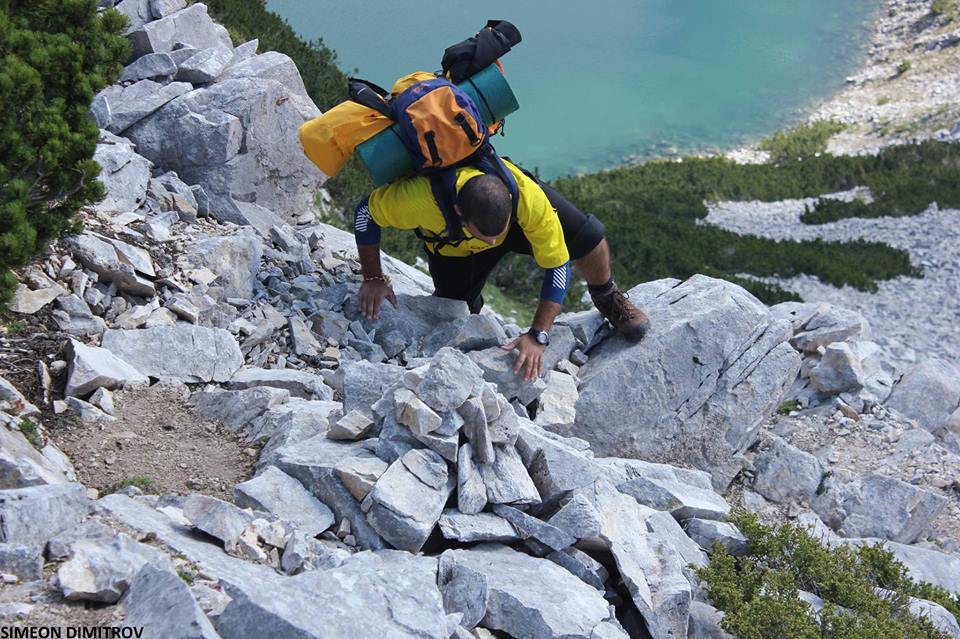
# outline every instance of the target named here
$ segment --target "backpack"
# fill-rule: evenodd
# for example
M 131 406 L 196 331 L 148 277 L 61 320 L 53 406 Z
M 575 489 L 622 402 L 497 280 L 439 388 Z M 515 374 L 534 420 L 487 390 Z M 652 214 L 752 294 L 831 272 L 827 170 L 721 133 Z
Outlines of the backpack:
M 511 218 L 516 219 L 519 194 L 516 180 L 490 143 L 490 137 L 503 123 L 487 122 L 469 94 L 442 75 L 415 74 L 409 78 L 420 78 L 395 95 L 390 95 L 382 88 L 370 82 L 353 78 L 349 79 L 349 97 L 353 101 L 378 112 L 398 124 L 401 142 L 413 161 L 415 173 L 429 177 L 434 197 L 444 217 L 446 229 L 445 236 L 426 236 L 419 228 L 416 233 L 421 240 L 433 244 L 436 251 L 447 245 L 457 246 L 465 239 L 461 220 L 455 209 L 457 168 L 472 165 L 483 172 L 499 177 L 510 190 L 513 208 Z M 490 21 L 486 29 L 472 38 L 446 50 L 443 61 L 444 68 L 459 76 L 473 73 L 496 62 L 496 58 L 520 40 L 520 34 L 509 22 Z

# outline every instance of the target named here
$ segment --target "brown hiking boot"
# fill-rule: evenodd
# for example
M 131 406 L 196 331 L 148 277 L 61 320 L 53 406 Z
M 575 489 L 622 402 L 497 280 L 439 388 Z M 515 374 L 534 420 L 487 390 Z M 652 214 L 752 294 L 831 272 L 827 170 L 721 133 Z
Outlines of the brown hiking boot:
M 599 296 L 591 296 L 593 303 L 600 312 L 620 334 L 632 341 L 640 341 L 649 329 L 650 321 L 646 314 L 632 303 L 615 285 L 609 293 Z

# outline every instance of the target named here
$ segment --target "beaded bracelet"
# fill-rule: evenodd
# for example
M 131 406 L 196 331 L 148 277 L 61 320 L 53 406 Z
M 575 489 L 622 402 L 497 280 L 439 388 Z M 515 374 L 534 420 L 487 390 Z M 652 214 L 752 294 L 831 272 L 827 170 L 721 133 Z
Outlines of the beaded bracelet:
M 390 284 L 390 279 L 385 275 L 378 276 L 363 276 L 363 282 L 381 281 L 388 285 Z

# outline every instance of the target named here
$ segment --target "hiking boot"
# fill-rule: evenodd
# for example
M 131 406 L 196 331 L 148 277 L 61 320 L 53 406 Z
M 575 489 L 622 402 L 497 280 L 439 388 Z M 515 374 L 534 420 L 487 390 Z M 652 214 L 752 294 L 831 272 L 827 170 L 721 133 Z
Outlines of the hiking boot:
M 648 330 L 650 325 L 650 321 L 646 314 L 632 303 L 615 285 L 610 292 L 603 295 L 591 296 L 594 305 L 619 333 L 628 339 L 634 341 L 640 341 Z

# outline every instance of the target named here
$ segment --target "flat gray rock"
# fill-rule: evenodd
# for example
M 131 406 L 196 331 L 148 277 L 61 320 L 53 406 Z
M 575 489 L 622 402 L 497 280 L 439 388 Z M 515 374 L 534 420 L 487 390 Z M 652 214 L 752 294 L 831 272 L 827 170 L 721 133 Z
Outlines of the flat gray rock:
M 173 567 L 168 558 L 159 550 L 138 542 L 124 533 L 120 533 L 108 542 L 81 540 L 73 545 L 71 558 L 58 568 L 57 578 L 65 598 L 69 600 L 85 600 L 108 603 L 114 603 L 122 596 L 136 576 L 145 565 L 150 564 L 162 570 L 172 571 Z
M 146 563 L 132 580 L 124 598 L 124 627 L 142 628 L 144 639 L 220 639 L 207 617 L 197 604 L 187 584 L 173 571 L 160 569 Z
M 5 427 L 0 427 L 0 490 L 51 484 L 67 483 L 68 479 L 58 467 L 33 447 L 20 432 L 10 430 Z
M 291 393 L 285 389 L 266 387 L 253 387 L 245 390 L 229 391 L 218 388 L 196 392 L 190 397 L 190 402 L 204 417 L 217 420 L 233 430 L 242 429 L 271 408 L 287 403 Z
M 470 577 L 482 584 L 480 588 L 460 589 L 458 598 L 444 598 L 449 613 L 481 609 L 480 626 L 507 633 L 511 636 L 535 639 L 559 637 L 627 637 L 613 617 L 601 593 L 551 561 L 540 559 L 495 544 L 482 544 L 468 550 L 447 550 L 440 557 L 439 584 L 442 591 Z
M 473 394 L 482 393 L 483 372 L 465 354 L 448 347 L 441 349 L 433 356 L 433 360 L 416 390 L 416 395 L 435 411 L 446 411 L 455 410 Z
M 572 434 L 590 441 L 597 454 L 681 463 L 711 472 L 717 489 L 725 488 L 741 468 L 741 456 L 755 441 L 763 422 L 773 413 L 799 372 L 800 357 L 787 342 L 793 333 L 790 321 L 772 319 L 766 306 L 739 286 L 699 274 L 678 285 L 665 289 L 655 281 L 631 289 L 629 297 L 651 317 L 652 328 L 640 343 L 630 343 L 620 337 L 611 337 L 591 350 L 589 361 L 580 369 L 580 396 L 576 406 L 577 420 Z M 625 416 L 629 416 L 630 428 L 624 428 Z
M 143 79 L 130 86 L 126 87 L 118 94 L 108 94 L 107 100 L 109 104 L 111 118 L 108 124 L 105 128 L 114 134 L 122 134 L 131 126 L 160 109 L 164 104 L 194 89 L 188 82 L 176 82 L 163 85 L 148 79 Z
M 901 543 L 912 543 L 918 539 L 946 504 L 946 497 L 896 479 L 872 473 L 859 476 L 849 483 L 840 483 L 832 478 L 824 482 L 825 490 L 812 502 L 813 509 L 829 525 L 836 530 L 842 530 L 846 537 L 877 537 Z
M 246 230 L 235 235 L 211 237 L 202 237 L 186 245 L 180 260 L 184 269 L 198 269 L 207 268 L 217 277 L 211 284 L 223 289 L 223 296 L 227 298 L 231 297 L 248 298 L 252 297 L 264 249 L 262 242 L 253 232 Z
M 292 523 L 307 536 L 316 536 L 333 525 L 335 517 L 332 511 L 306 490 L 300 482 L 274 467 L 270 467 L 252 479 L 234 486 L 234 501 L 238 506 L 271 513 L 282 519 Z
M 343 442 L 329 439 L 322 433 L 303 441 L 289 444 L 276 451 L 275 458 L 277 468 L 299 480 L 310 492 L 334 512 L 338 520 L 345 518 L 351 522 L 352 532 L 361 548 L 375 550 L 385 548 L 383 539 L 368 523 L 359 503 L 336 472 L 338 467 L 348 463 L 350 459 L 359 455 L 370 455 L 361 442 Z
M 464 514 L 455 509 L 448 509 L 443 511 L 438 523 L 445 538 L 466 543 L 473 542 L 510 542 L 522 539 L 513 525 L 503 518 L 493 513 Z
M 211 47 L 200 50 L 179 64 L 176 71 L 176 80 L 187 82 L 197 85 L 210 83 L 216 81 L 233 60 L 233 53 L 232 49 L 217 47 Z
M 120 76 L 120 82 L 134 82 L 145 79 L 161 79 L 170 77 L 177 73 L 177 66 L 172 57 L 166 53 L 154 53 L 142 56 L 131 64 L 126 66 Z
M 757 456 L 754 463 L 756 470 L 754 485 L 754 490 L 770 500 L 779 503 L 795 500 L 808 503 L 814 498 L 819 487 L 824 478 L 824 468 L 818 459 L 812 455 L 796 448 L 777 436 L 771 436 L 768 444 Z
M 16 575 L 21 581 L 34 581 L 42 578 L 43 559 L 42 546 L 0 543 L 0 573 Z
M 478 469 L 486 487 L 488 503 L 495 504 L 533 505 L 541 503 L 541 498 L 536 486 L 527 471 L 520 456 L 515 447 L 508 445 L 497 445 L 495 459 L 492 464 L 479 464 Z
M 333 390 L 325 384 L 322 377 L 303 371 L 283 369 L 244 368 L 237 371 L 229 380 L 228 387 L 235 389 L 239 389 L 263 386 L 287 390 L 294 397 L 327 401 L 333 400 Z
M 232 49 L 232 42 L 226 29 L 212 20 L 209 16 L 205 5 L 198 3 L 189 7 L 172 13 L 154 21 L 147 22 L 130 34 L 131 41 L 133 45 L 133 57 L 137 58 L 148 53 L 169 52 L 180 42 L 199 48 L 219 46 L 226 49 Z
M 52 537 L 61 532 L 78 524 L 88 513 L 90 506 L 85 487 L 78 483 L 62 483 L 64 484 L 41 485 L 0 491 L 0 542 L 19 544 L 43 545 Z
M 207 382 L 224 382 L 230 379 L 243 363 L 243 358 L 236 340 L 229 332 L 223 329 L 202 327 L 179 323 L 175 325 L 128 331 L 111 329 L 104 333 L 102 347 L 132 365 L 143 374 L 153 377 L 175 379 L 186 383 Z
M 233 599 L 220 616 L 218 630 L 221 636 L 233 639 L 258 639 L 269 636 L 327 639 L 331 637 L 382 637 L 386 639 L 404 639 L 414 636 L 424 639 L 447 639 L 450 635 L 441 597 L 436 584 L 437 560 L 393 551 L 375 553 L 359 553 L 338 567 L 322 571 L 309 571 L 257 589 L 241 593 L 231 592 Z
M 370 504 L 367 513 L 367 521 L 382 537 L 397 549 L 418 552 L 426 541 L 440 517 L 444 506 L 455 484 L 454 478 L 449 475 L 445 460 L 432 451 L 412 450 L 391 464 L 364 501 Z
M 554 551 L 563 550 L 576 543 L 577 539 L 561 529 L 510 506 L 503 504 L 494 504 L 493 512 L 507 521 L 519 532 L 524 539 L 532 538 Z
M 731 523 L 692 518 L 683 521 L 683 530 L 705 551 L 710 553 L 715 543 L 720 543 L 732 556 L 741 556 L 747 552 L 747 541 L 744 535 Z
M 960 369 L 949 363 L 935 358 L 931 358 L 921 362 L 906 373 L 894 387 L 885 405 L 910 418 L 916 419 L 923 428 L 935 434 L 945 426 L 949 417 L 960 405 Z

